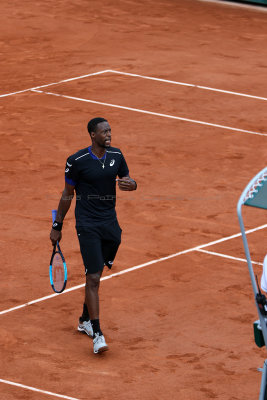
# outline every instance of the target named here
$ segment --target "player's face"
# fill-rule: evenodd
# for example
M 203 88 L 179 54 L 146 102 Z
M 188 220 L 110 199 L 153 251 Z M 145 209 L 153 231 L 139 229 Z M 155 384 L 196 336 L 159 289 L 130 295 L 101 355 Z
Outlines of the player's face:
M 108 122 L 104 121 L 104 122 L 99 123 L 96 128 L 96 131 L 94 137 L 95 142 L 101 147 L 107 148 L 110 147 L 111 143 L 111 130 L 110 126 Z

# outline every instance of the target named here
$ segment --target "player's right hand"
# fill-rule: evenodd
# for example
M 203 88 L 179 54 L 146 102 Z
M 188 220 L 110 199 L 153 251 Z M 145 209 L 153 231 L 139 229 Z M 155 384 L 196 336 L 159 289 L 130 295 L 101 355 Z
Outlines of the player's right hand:
M 50 239 L 52 243 L 53 246 L 58 242 L 61 240 L 62 236 L 62 232 L 60 231 L 58 231 L 52 228 L 50 234 Z

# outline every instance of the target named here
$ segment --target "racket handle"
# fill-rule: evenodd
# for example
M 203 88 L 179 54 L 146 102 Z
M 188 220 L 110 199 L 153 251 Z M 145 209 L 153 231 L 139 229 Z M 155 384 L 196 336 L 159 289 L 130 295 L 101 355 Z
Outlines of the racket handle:
M 52 222 L 54 222 L 56 218 L 57 212 L 57 210 L 52 210 Z

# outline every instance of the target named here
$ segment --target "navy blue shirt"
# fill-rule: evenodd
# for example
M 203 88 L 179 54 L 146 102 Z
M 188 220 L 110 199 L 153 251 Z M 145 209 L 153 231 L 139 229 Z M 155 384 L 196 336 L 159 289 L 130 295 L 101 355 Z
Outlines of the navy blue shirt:
M 65 170 L 65 181 L 71 185 L 75 186 L 76 198 L 76 206 L 75 211 L 76 223 L 76 227 L 87 226 L 91 226 L 93 222 L 97 222 L 116 219 L 116 213 L 115 209 L 116 201 L 116 180 L 117 176 L 121 178 L 129 174 L 129 170 L 123 155 L 119 149 L 112 147 L 108 148 L 103 158 L 99 159 L 92 153 L 91 147 L 80 150 L 76 153 L 67 158 Z

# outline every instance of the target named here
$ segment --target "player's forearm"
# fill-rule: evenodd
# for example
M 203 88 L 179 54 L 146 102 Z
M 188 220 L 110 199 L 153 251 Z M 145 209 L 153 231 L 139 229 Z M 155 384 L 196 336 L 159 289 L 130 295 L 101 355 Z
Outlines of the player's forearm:
M 60 223 L 62 223 L 71 205 L 72 200 L 74 195 L 69 193 L 64 189 L 59 203 L 57 212 L 56 221 Z

